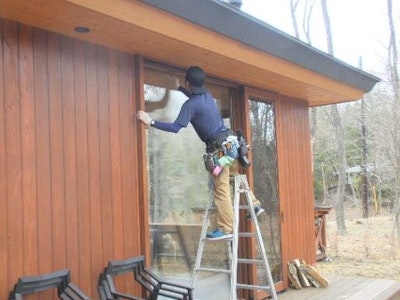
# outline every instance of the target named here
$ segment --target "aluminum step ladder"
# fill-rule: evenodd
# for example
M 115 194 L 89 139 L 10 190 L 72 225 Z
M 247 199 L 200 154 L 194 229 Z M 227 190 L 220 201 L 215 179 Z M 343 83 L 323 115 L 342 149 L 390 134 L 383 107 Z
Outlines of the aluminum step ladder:
M 270 269 L 264 245 L 256 214 L 254 209 L 251 192 L 248 183 L 246 174 L 236 174 L 234 180 L 234 201 L 233 205 L 234 211 L 233 238 L 216 241 L 212 240 L 208 240 L 206 236 L 210 221 L 210 217 L 214 209 L 213 205 L 214 203 L 212 194 L 205 212 L 204 217 L 193 273 L 193 278 L 192 287 L 195 288 L 199 273 L 204 272 L 225 273 L 230 275 L 230 296 L 229 300 L 237 300 L 237 289 L 258 290 L 263 290 L 269 292 L 271 299 L 278 299 Z M 230 264 L 229 268 L 225 269 L 206 267 L 201 266 L 204 248 L 207 242 L 210 243 L 223 242 L 227 243 Z M 239 264 L 252 264 L 257 265 L 265 270 L 267 285 L 256 285 L 242 284 L 237 282 L 237 269 Z M 260 258 L 256 259 L 238 258 L 238 251 L 239 237 L 252 238 L 256 238 Z M 239 232 L 239 213 L 241 209 L 246 209 L 250 215 L 251 221 L 254 223 L 255 232 Z M 246 204 L 240 204 L 241 194 L 245 194 Z

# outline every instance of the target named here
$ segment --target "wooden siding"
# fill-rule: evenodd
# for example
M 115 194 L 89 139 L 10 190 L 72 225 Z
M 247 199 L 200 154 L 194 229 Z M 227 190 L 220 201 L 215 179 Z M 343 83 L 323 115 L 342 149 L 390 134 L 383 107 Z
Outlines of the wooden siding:
M 147 192 L 145 148 L 136 145 L 146 145 L 144 127 L 138 128 L 135 113 L 143 104 L 139 99 L 143 99 L 143 63 L 141 58 L 64 36 L 0 19 L 0 208 L 0 262 L 4 270 L 0 274 L 0 297 L 5 298 L 19 276 L 45 273 L 64 268 L 70 268 L 73 281 L 92 297 L 97 299 L 97 276 L 109 260 L 149 253 Z M 275 100 L 279 177 L 279 186 L 282 221 L 282 254 L 284 287 L 287 287 L 286 261 L 301 257 L 310 263 L 315 261 L 310 139 L 307 103 L 267 92 L 267 98 Z M 241 115 L 237 119 L 248 136 L 247 119 Z M 259 90 L 247 89 L 244 98 L 253 92 L 263 95 Z M 245 111 L 246 101 L 239 106 Z
M 97 298 L 96 284 L 98 275 L 109 260 L 125 258 L 142 254 L 140 240 L 144 240 L 144 218 L 143 205 L 139 205 L 137 183 L 138 179 L 136 128 L 134 100 L 134 61 L 132 56 L 74 39 L 0 19 L 0 252 L 0 298 L 5 299 L 18 277 L 49 272 L 64 268 L 70 268 L 73 281 L 92 297 Z
M 281 216 L 282 248 L 282 261 L 284 285 L 288 287 L 287 270 L 287 262 L 293 259 L 298 258 L 304 259 L 307 263 L 314 263 L 316 258 L 315 249 L 314 218 L 314 206 L 313 185 L 311 165 L 312 164 L 308 107 L 306 103 L 292 101 L 291 99 L 279 96 L 276 102 L 276 125 L 277 141 L 278 163 L 278 174 Z

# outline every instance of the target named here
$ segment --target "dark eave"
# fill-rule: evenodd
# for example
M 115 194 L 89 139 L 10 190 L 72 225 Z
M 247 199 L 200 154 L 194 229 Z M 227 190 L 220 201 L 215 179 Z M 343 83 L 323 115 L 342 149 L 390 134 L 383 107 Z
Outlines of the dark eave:
M 190 65 L 197 64 L 203 67 L 211 77 L 223 79 L 236 84 L 289 96 L 298 101 L 306 102 L 310 107 L 357 100 L 372 89 L 379 79 L 329 56 L 220 1 L 206 0 L 0 0 L 0 17 L 45 30 L 83 40 L 166 64 L 184 69 Z M 91 29 L 86 34 L 75 30 L 79 25 Z
M 379 78 L 351 66 L 287 34 L 282 32 L 271 26 L 223 2 L 216 0 L 187 0 L 183 1 L 169 0 L 142 0 L 145 2 L 170 13 L 186 19 L 201 26 L 255 48 L 264 52 L 283 59 L 338 81 L 362 90 L 366 93 L 372 90 L 376 83 L 380 81 Z

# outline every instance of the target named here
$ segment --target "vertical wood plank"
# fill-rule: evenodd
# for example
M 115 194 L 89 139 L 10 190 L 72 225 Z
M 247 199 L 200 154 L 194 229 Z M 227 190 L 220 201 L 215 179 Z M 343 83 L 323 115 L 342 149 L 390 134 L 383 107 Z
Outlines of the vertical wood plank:
M 134 208 L 134 202 L 133 200 L 134 192 L 132 184 L 132 177 L 133 179 L 132 168 L 131 137 L 132 135 L 130 123 L 134 120 L 132 111 L 130 109 L 130 103 L 132 100 L 132 73 L 131 71 L 133 67 L 128 55 L 120 55 L 118 63 L 119 67 L 119 80 L 118 78 L 119 85 L 120 113 L 121 151 L 121 161 L 123 162 L 121 166 L 121 174 L 122 184 L 121 188 L 122 194 L 122 216 L 124 233 L 124 257 L 132 257 L 135 253 L 133 248 L 134 244 L 133 240 L 134 236 L 132 228 L 135 228 L 134 216 L 133 212 Z M 127 234 L 128 232 L 132 232 L 132 234 Z
M 77 204 L 78 220 L 79 266 L 79 271 L 80 285 L 83 290 L 90 290 L 91 275 L 90 244 L 91 239 L 90 234 L 90 227 L 91 215 L 89 199 L 88 161 L 88 144 L 87 121 L 86 83 L 85 60 L 85 45 L 79 40 L 73 40 L 74 54 L 74 87 L 75 109 L 76 135 L 76 150 Z
M 305 103 L 297 102 L 291 101 L 295 121 L 292 127 L 291 127 L 296 145 L 297 150 L 294 157 L 299 167 L 296 170 L 294 185 L 298 199 L 298 211 L 304 212 L 297 216 L 298 222 L 303 225 L 298 230 L 299 235 L 303 237 L 302 242 L 299 243 L 299 252 L 303 254 L 304 259 L 309 263 L 314 262 L 314 258 L 311 258 L 309 254 L 315 249 L 311 246 L 316 244 L 313 233 L 309 230 L 313 224 L 314 220 L 313 216 L 314 200 L 310 192 L 312 190 L 312 186 L 310 186 L 311 174 L 311 165 L 308 165 L 311 154 L 307 143 L 310 143 L 309 136 L 308 121 L 308 108 Z M 292 215 L 297 215 L 294 211 Z
M 250 150 L 253 146 L 251 144 L 251 126 L 249 117 L 250 113 L 250 104 L 249 100 L 251 96 L 248 89 L 244 89 L 243 98 L 239 99 L 239 95 L 236 95 L 236 103 L 232 103 L 237 109 L 233 117 L 237 130 L 241 128 L 243 136 L 249 141 Z M 242 257 L 254 257 L 258 248 L 255 243 L 255 239 L 244 239 L 244 243 L 240 243 L 239 248 L 239 255 Z M 238 282 L 246 282 L 246 278 L 248 278 L 249 282 L 254 282 L 256 275 L 256 269 L 251 265 L 239 264 Z M 244 232 L 254 230 L 253 224 L 242 218 L 239 224 L 240 230 Z M 248 170 L 243 170 L 247 176 L 249 187 L 253 187 L 253 173 Z M 240 292 L 239 296 L 248 297 L 250 292 L 245 290 Z M 251 162 L 252 160 L 252 151 L 248 151 L 248 157 Z
M 73 53 L 73 46 L 69 38 L 61 37 L 61 60 L 62 82 L 61 90 L 62 92 L 63 128 L 64 166 L 65 178 L 64 188 L 66 219 L 66 237 L 67 267 L 71 270 L 72 274 L 79 274 L 79 244 L 78 240 L 79 232 L 78 223 L 77 186 L 76 155 L 76 128 L 75 113 L 74 84 Z
M 8 246 L 8 250 L 10 262 L 8 264 L 9 286 L 24 272 L 24 263 L 25 259 L 23 250 L 25 245 L 23 237 L 23 231 L 24 221 L 22 215 L 23 210 L 22 201 L 22 187 L 21 174 L 22 170 L 21 159 L 21 123 L 20 110 L 18 60 L 18 24 L 8 21 L 3 21 L 4 30 L 3 37 L 3 54 L 4 76 L 7 80 L 7 85 L 4 86 L 5 106 L 5 140 L 6 162 L 6 196 L 8 205 L 7 210 Z
M 100 168 L 99 129 L 99 121 L 98 80 L 96 67 L 97 61 L 97 48 L 93 45 L 87 45 L 85 51 L 85 71 L 87 95 L 87 103 L 88 151 L 89 195 L 89 207 L 91 219 L 90 225 L 91 247 L 90 251 L 91 265 L 91 274 L 99 274 L 102 270 L 103 266 L 102 253 L 102 232 L 101 227 L 102 223 L 101 206 Z M 95 288 L 97 283 L 96 279 L 92 275 L 91 286 L 93 295 L 98 291 Z
M 136 77 L 135 73 L 136 67 L 136 62 L 134 57 L 129 56 L 129 71 L 128 76 L 130 84 L 129 88 L 128 103 L 129 114 L 128 118 L 130 133 L 130 142 L 129 146 L 131 159 L 131 175 L 132 193 L 129 201 L 132 201 L 132 228 L 139 228 L 140 234 L 136 234 L 132 235 L 133 241 L 132 245 L 134 253 L 130 253 L 130 255 L 145 255 L 147 252 L 140 250 L 141 242 L 141 236 L 145 235 L 145 232 L 149 232 L 150 228 L 143 223 L 140 222 L 139 215 L 143 213 L 146 218 L 149 213 L 141 212 L 140 207 L 140 202 L 145 200 L 139 197 L 139 190 L 142 188 L 139 184 L 139 170 L 140 172 L 138 161 L 138 141 L 137 137 L 138 127 L 138 121 L 136 117 L 136 105 L 137 101 L 135 90 L 136 92 Z M 148 237 L 147 241 L 150 241 L 150 236 L 146 236 Z
M 305 208 L 308 215 L 306 219 L 312 221 L 307 223 L 304 229 L 304 234 L 308 239 L 307 247 L 308 248 L 304 249 L 306 258 L 309 263 L 312 264 L 316 262 L 316 252 L 314 248 L 309 246 L 312 244 L 315 245 L 314 211 L 315 207 L 314 196 L 314 188 L 313 179 L 312 162 L 313 158 L 312 157 L 310 123 L 309 110 L 308 106 L 304 105 L 302 106 L 303 113 L 303 117 L 300 128 L 302 129 L 299 135 L 303 137 L 300 142 L 302 147 L 301 156 L 301 160 L 303 164 L 302 170 L 303 174 L 307 174 L 306 179 L 304 183 L 304 198 L 309 206 Z
M 6 131 L 5 102 L 5 77 L 5 65 L 3 61 L 4 57 L 3 53 L 3 49 L 5 46 L 3 21 L 0 17 L 0 207 L 3 207 L 0 211 L 0 263 L 3 267 L 3 272 L 0 272 L 0 282 L 4 282 L 4 286 L 10 287 L 10 282 L 8 274 L 8 266 L 9 262 L 8 255 L 8 233 L 9 235 L 8 226 L 8 201 L 6 183 L 7 174 L 6 169 L 7 169 L 6 160 L 6 136 L 5 129 Z M 7 295 L 0 290 L 0 297 Z
M 51 191 L 49 137 L 49 118 L 47 60 L 47 35 L 45 31 L 39 30 L 34 30 L 34 83 L 35 87 L 34 91 L 35 103 L 36 142 L 37 178 L 38 215 L 37 218 L 38 241 L 40 249 L 39 254 L 39 272 L 44 273 L 53 271 L 52 259 L 48 259 L 53 255 L 52 244 L 52 238 L 53 234 L 52 229 Z
M 48 40 L 48 55 L 49 105 L 50 154 L 51 166 L 51 193 L 53 224 L 53 237 L 52 241 L 53 255 L 53 265 L 55 270 L 66 268 L 66 214 L 65 209 L 67 204 L 64 195 L 65 186 L 64 183 L 65 178 L 64 171 L 63 125 L 62 97 L 61 90 L 62 90 L 61 67 L 60 35 L 49 33 Z
M 99 118 L 101 121 L 99 124 L 99 144 L 100 168 L 100 183 L 101 219 L 103 262 L 104 265 L 114 257 L 113 238 L 113 232 L 112 209 L 113 205 L 112 200 L 111 164 L 111 152 L 110 129 L 110 95 L 108 65 L 109 67 L 109 51 L 103 49 L 99 49 L 98 54 L 96 58 L 97 62 L 97 75 L 99 83 L 98 89 L 99 97 Z
M 136 133 L 136 145 L 144 145 L 136 150 L 137 156 L 137 186 L 141 187 L 138 191 L 138 205 L 139 209 L 137 215 L 139 221 L 140 235 L 140 253 L 144 254 L 147 257 L 151 257 L 150 252 L 150 244 L 146 241 L 150 241 L 149 219 L 148 210 L 149 212 L 148 187 L 148 182 L 146 174 L 147 163 L 146 136 L 146 131 L 139 121 L 135 121 Z M 138 110 L 144 110 L 144 66 L 143 57 L 138 55 L 134 57 L 135 63 L 135 115 Z M 149 264 L 151 260 L 147 260 L 147 264 Z
M 112 102 L 110 98 L 110 130 L 111 164 L 112 199 L 113 207 L 112 211 L 113 225 L 113 235 L 114 255 L 117 260 L 123 258 L 123 238 L 122 234 L 123 232 L 122 217 L 121 180 L 121 148 L 120 125 L 120 110 L 119 105 L 120 97 L 118 87 L 118 54 L 114 52 L 110 54 L 109 67 L 109 83 L 110 95 L 114 95 L 115 97 Z
M 287 275 L 286 277 L 287 268 L 285 264 L 289 259 L 289 254 L 286 249 L 291 246 L 290 241 L 294 238 L 289 229 L 290 225 L 290 217 L 288 209 L 289 208 L 288 203 L 290 202 L 284 182 L 288 175 L 289 164 L 284 156 L 285 150 L 284 150 L 287 146 L 287 138 L 284 134 L 285 129 L 284 122 L 284 114 L 285 110 L 283 102 L 280 98 L 275 102 L 276 128 L 277 152 L 278 178 L 281 219 L 281 231 L 282 265 L 282 277 L 285 287 L 288 283 Z
M 131 237 L 133 238 L 132 245 L 134 253 L 129 253 L 129 255 L 135 254 L 142 255 L 146 255 L 146 252 L 141 249 L 141 240 L 142 236 L 147 236 L 149 232 L 149 226 L 142 227 L 140 216 L 142 214 L 144 219 L 148 217 L 148 209 L 143 213 L 140 212 L 140 202 L 145 201 L 142 197 L 139 196 L 139 179 L 138 156 L 138 150 L 137 129 L 138 121 L 136 115 L 136 103 L 141 101 L 141 98 L 137 99 L 135 84 L 136 84 L 136 62 L 135 58 L 130 56 L 128 63 L 130 67 L 129 68 L 127 87 L 129 92 L 128 97 L 128 108 L 130 112 L 128 116 L 130 140 L 131 172 L 131 177 L 132 193 L 130 199 L 132 207 L 132 228 L 138 228 L 139 230 Z M 148 235 L 147 241 L 151 241 Z
M 26 274 L 38 274 L 38 238 L 37 219 L 38 215 L 37 208 L 37 191 L 36 172 L 37 168 L 36 163 L 36 149 L 35 134 L 36 130 L 35 121 L 34 80 L 34 64 L 33 60 L 32 31 L 30 27 L 21 26 L 19 40 L 19 66 L 21 113 L 21 143 L 22 149 L 29 149 L 29 151 L 22 151 L 22 195 L 24 227 L 24 239 L 25 243 L 24 252 L 25 259 L 24 267 Z
M 303 229 L 297 228 L 300 235 L 304 237 L 299 244 L 299 251 L 306 254 L 307 244 L 309 240 L 305 234 L 304 229 L 307 223 L 312 222 L 312 220 L 308 219 L 309 216 L 307 211 L 308 203 L 313 199 L 306 199 L 305 194 L 305 190 L 307 186 L 307 176 L 302 176 L 302 172 L 304 175 L 306 170 L 302 156 L 304 148 L 302 145 L 302 140 L 305 141 L 305 136 L 302 136 L 302 130 L 301 126 L 303 123 L 304 115 L 304 111 L 302 106 L 301 108 L 301 104 L 297 103 L 296 107 L 293 108 L 293 123 L 291 128 L 293 128 L 294 141 L 296 145 L 296 149 L 294 153 L 294 159 L 297 163 L 298 167 L 294 178 L 295 180 L 295 186 L 297 197 L 301 200 L 297 203 L 298 205 L 298 211 L 305 212 L 299 216 L 302 220 L 298 220 L 305 225 Z
M 130 116 L 132 116 L 130 109 L 131 92 L 128 86 L 132 86 L 133 82 L 131 80 L 132 76 L 130 71 L 132 68 L 131 62 L 128 56 L 124 55 L 119 55 L 118 60 L 118 91 L 120 102 L 119 112 L 121 143 L 121 175 L 122 211 L 123 241 L 123 256 L 126 258 L 131 257 L 136 254 L 133 247 L 134 243 L 133 238 L 136 238 L 133 230 L 135 222 L 134 221 L 135 217 L 133 213 L 134 206 L 132 180 L 132 158 L 131 147 Z M 129 279 L 124 281 L 125 286 L 124 290 L 133 293 L 131 281 Z
M 285 149 L 283 158 L 286 162 L 286 176 L 283 180 L 286 196 L 284 200 L 287 203 L 291 203 L 292 207 L 286 206 L 285 214 L 287 215 L 286 219 L 292 223 L 290 226 L 294 230 L 289 230 L 290 234 L 290 241 L 293 245 L 294 241 L 297 241 L 298 233 L 297 226 L 293 226 L 297 220 L 292 218 L 294 217 L 293 212 L 294 211 L 298 210 L 298 204 L 297 197 L 292 189 L 296 188 L 293 185 L 293 175 L 296 171 L 297 165 L 293 159 L 293 154 L 295 150 L 296 152 L 294 141 L 292 136 L 287 133 L 292 127 L 292 123 L 293 117 L 292 113 L 291 108 L 285 100 L 285 98 L 281 97 L 283 109 L 282 113 L 284 114 L 283 118 L 284 122 L 283 133 L 286 137 Z

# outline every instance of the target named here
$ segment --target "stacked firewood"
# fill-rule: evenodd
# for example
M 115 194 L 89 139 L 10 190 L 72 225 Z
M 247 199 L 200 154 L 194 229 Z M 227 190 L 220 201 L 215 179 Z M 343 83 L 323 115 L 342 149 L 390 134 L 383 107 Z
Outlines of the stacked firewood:
M 316 268 L 310 265 L 305 263 L 304 260 L 296 259 L 288 263 L 288 268 L 289 272 L 288 273 L 289 279 L 292 285 L 296 289 L 300 289 L 304 287 L 309 287 L 313 286 L 318 288 L 321 287 L 327 287 L 330 283 Z

